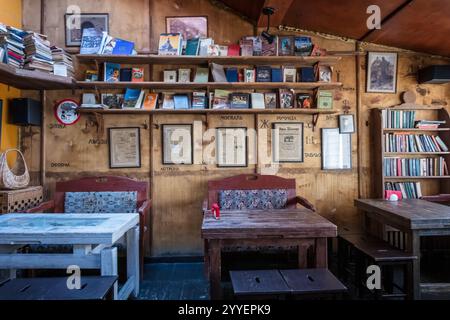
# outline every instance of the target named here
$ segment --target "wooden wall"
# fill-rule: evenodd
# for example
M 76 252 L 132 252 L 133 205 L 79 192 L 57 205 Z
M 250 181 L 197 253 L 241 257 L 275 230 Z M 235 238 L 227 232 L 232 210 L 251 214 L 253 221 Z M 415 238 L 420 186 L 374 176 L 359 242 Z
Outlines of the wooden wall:
M 335 109 L 341 111 L 345 100 L 351 107 L 350 112 L 356 115 L 358 120 L 358 133 L 352 136 L 353 169 L 346 171 L 321 171 L 321 145 L 320 128 L 338 127 L 337 115 L 322 116 L 315 131 L 312 130 L 311 117 L 304 115 L 245 115 L 231 116 L 211 115 L 207 117 L 201 115 L 105 116 L 105 127 L 141 126 L 142 154 L 142 168 L 138 170 L 109 170 L 108 165 L 108 148 L 105 134 L 98 142 L 96 127 L 90 127 L 88 117 L 84 115 L 78 124 L 65 128 L 58 127 L 52 113 L 54 102 L 64 98 L 80 99 L 81 92 L 57 92 L 47 93 L 44 129 L 44 154 L 46 186 L 50 197 L 55 181 L 87 175 L 106 174 L 124 175 L 151 182 L 153 203 L 152 238 L 152 247 L 146 254 L 154 256 L 183 255 L 202 255 L 202 245 L 200 237 L 201 213 L 201 203 L 206 194 L 206 181 L 244 173 L 273 173 L 262 161 L 270 155 L 271 137 L 267 129 L 275 122 L 299 121 L 305 123 L 305 162 L 300 164 L 283 164 L 278 168 L 277 175 L 297 179 L 297 192 L 310 200 L 318 207 L 320 214 L 336 222 L 355 222 L 358 216 L 352 201 L 359 196 L 369 197 L 371 193 L 370 166 L 370 108 L 394 105 L 400 103 L 400 94 L 365 94 L 365 57 L 347 56 L 335 67 L 334 80 L 343 82 L 343 88 L 335 93 Z M 252 25 L 229 12 L 217 8 L 207 0 L 160 1 L 154 0 L 110 1 L 67 1 L 45 0 L 44 30 L 57 45 L 64 45 L 63 16 L 67 4 L 80 4 L 84 12 L 110 12 L 111 33 L 115 36 L 136 41 L 138 49 L 144 51 L 155 51 L 159 34 L 165 30 L 165 16 L 207 15 L 209 19 L 209 33 L 219 43 L 236 42 L 240 37 L 255 33 Z M 202 163 L 201 146 L 214 152 L 214 128 L 221 126 L 244 126 L 254 131 L 259 143 L 250 138 L 249 147 L 253 158 L 258 160 L 246 168 L 234 169 L 217 168 L 214 164 Z M 189 166 L 162 166 L 161 143 L 161 125 L 165 123 L 195 123 L 194 138 L 196 164 Z M 428 104 L 439 101 L 448 106 L 450 99 L 450 89 L 448 85 L 418 86 L 414 74 L 419 67 L 435 63 L 449 63 L 441 59 L 401 52 L 399 62 L 399 77 L 398 92 L 414 89 L 418 92 L 419 102 Z M 332 51 L 355 51 L 355 42 L 311 34 L 317 44 Z M 33 136 L 23 139 L 23 146 L 27 151 L 27 159 L 32 165 L 35 177 L 39 177 L 40 157 L 34 146 L 40 142 L 37 130 Z M 24 0 L 24 26 L 29 29 L 39 30 L 40 18 L 34 12 L 40 12 L 38 1 Z M 363 49 L 378 51 L 391 51 L 396 49 L 371 46 Z

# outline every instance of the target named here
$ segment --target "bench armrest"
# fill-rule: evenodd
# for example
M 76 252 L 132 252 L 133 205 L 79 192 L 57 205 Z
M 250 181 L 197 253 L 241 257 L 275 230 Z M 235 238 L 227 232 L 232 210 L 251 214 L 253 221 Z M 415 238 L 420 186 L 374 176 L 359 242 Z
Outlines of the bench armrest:
M 147 229 L 146 224 L 147 216 L 152 206 L 152 201 L 150 200 L 145 200 L 140 207 L 139 206 L 138 212 L 140 216 L 140 221 L 144 228 L 145 229 Z
M 49 211 L 53 212 L 55 207 L 55 204 L 53 200 L 50 201 L 41 203 L 41 204 L 36 207 L 26 210 L 25 213 L 43 213 L 47 211 Z
M 314 212 L 316 212 L 316 209 L 313 204 L 308 201 L 307 199 L 300 196 L 297 196 L 296 199 L 296 203 L 301 205 L 306 208 Z

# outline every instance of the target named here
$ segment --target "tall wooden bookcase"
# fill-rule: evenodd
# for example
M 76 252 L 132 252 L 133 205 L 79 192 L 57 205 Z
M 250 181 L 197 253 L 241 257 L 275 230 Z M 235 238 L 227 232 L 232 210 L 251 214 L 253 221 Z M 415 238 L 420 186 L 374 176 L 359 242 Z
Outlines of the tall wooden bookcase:
M 450 193 L 450 175 L 444 176 L 422 177 L 389 177 L 385 176 L 384 159 L 388 157 L 408 158 L 443 157 L 448 165 L 450 165 L 450 152 L 421 152 L 393 153 L 385 151 L 385 134 L 393 133 L 414 134 L 423 134 L 438 135 L 449 148 L 450 146 L 450 117 L 448 112 L 443 107 L 425 106 L 401 106 L 383 109 L 379 108 L 372 109 L 372 128 L 373 153 L 372 158 L 373 162 L 372 167 L 372 171 L 374 187 L 374 197 L 383 198 L 385 193 L 385 184 L 388 182 L 420 182 L 423 196 L 442 194 L 446 194 Z M 439 120 L 446 121 L 446 125 L 441 125 L 438 129 L 430 130 L 426 130 L 414 128 L 406 129 L 392 129 L 383 127 L 383 117 L 382 110 L 416 111 L 416 115 L 415 120 Z

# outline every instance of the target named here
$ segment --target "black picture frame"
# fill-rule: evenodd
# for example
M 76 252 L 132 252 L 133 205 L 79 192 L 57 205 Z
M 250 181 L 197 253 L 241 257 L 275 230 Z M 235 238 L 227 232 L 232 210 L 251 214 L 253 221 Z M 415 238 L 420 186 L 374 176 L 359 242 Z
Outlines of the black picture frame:
M 305 127 L 303 122 L 276 122 L 272 124 L 272 131 L 273 129 L 272 138 L 272 158 L 275 164 L 276 163 L 304 163 L 305 156 L 304 155 L 304 127 Z M 292 160 L 280 160 L 275 158 L 275 154 L 276 155 L 274 151 L 276 146 L 275 145 L 275 141 L 276 127 L 279 125 L 301 125 L 301 136 L 302 134 L 301 141 L 301 159 L 297 160 L 298 161 Z
M 109 26 L 110 21 L 109 17 L 109 13 L 66 13 L 64 16 L 64 20 L 65 42 L 65 46 L 69 48 L 72 47 L 81 47 L 81 43 L 82 33 L 83 28 L 81 25 L 80 33 L 81 31 L 80 40 L 81 41 L 73 41 L 70 39 L 69 32 L 72 31 L 68 29 L 67 21 L 69 16 L 75 16 L 86 17 L 90 16 L 98 18 L 105 18 L 105 20 L 106 24 L 102 26 L 106 29 L 101 31 L 106 31 L 108 34 L 110 29 Z
M 368 52 L 366 62 L 367 67 L 366 68 L 366 93 L 376 93 L 393 94 L 397 94 L 398 78 L 398 52 Z M 393 90 L 383 90 L 378 88 L 372 88 L 371 81 L 372 69 L 371 60 L 372 62 L 372 57 L 377 55 L 381 57 L 383 56 L 395 56 L 395 69 L 393 74 L 394 80 L 393 86 Z
M 110 169 L 122 169 L 141 168 L 141 146 L 140 127 L 110 127 L 112 128 L 108 128 L 108 136 L 109 158 L 109 165 Z M 138 152 L 137 159 L 138 163 L 135 165 L 128 166 L 128 165 L 119 166 L 113 164 L 112 148 L 114 144 L 114 141 L 112 141 L 112 131 L 116 131 L 114 130 L 136 130 L 137 132 L 137 140 Z
M 162 164 L 166 166 L 179 165 L 193 165 L 194 163 L 194 147 L 193 128 L 193 124 L 173 123 L 169 123 L 161 125 L 161 137 L 162 145 L 161 143 L 162 149 Z M 191 148 L 191 153 L 190 162 L 188 163 L 180 163 L 170 162 L 166 161 L 165 152 L 166 147 L 165 149 L 166 144 L 165 139 L 165 128 L 169 127 L 169 126 L 173 127 L 176 126 L 185 127 L 189 127 L 190 136 Z
M 355 116 L 352 114 L 342 114 L 344 115 L 339 115 L 339 130 L 340 134 L 352 134 L 356 132 L 355 123 Z M 351 118 L 352 123 L 351 128 L 353 129 L 349 130 L 347 127 L 346 129 L 345 121 L 345 118 Z
M 216 151 L 217 167 L 222 168 L 247 168 L 248 166 L 248 128 L 246 127 L 217 127 L 216 130 Z M 243 165 L 226 165 L 220 164 L 219 158 L 220 154 L 219 149 L 219 134 L 220 130 L 225 130 L 227 129 L 233 129 L 238 130 L 236 129 L 244 130 L 245 134 L 244 146 L 245 150 L 245 164 Z

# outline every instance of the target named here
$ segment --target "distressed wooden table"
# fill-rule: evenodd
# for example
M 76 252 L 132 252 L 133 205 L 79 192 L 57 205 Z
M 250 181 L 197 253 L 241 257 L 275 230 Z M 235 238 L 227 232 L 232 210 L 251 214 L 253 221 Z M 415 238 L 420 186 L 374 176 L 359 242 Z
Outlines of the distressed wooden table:
M 420 241 L 421 237 L 438 236 L 450 236 L 450 207 L 418 199 L 406 199 L 397 202 L 375 199 L 355 200 L 355 206 L 363 211 L 363 216 L 364 226 L 367 231 L 371 231 L 371 222 L 374 221 L 384 226 L 390 226 L 399 230 L 406 234 L 406 245 L 405 249 L 419 258 L 413 261 L 413 273 L 414 299 L 421 299 L 420 288 L 421 284 L 420 277 L 420 251 L 421 253 Z M 380 236 L 378 233 L 374 235 Z
M 307 209 L 284 209 L 281 210 L 222 211 L 220 220 L 216 220 L 210 211 L 205 212 L 202 227 L 202 237 L 205 243 L 205 260 L 210 282 L 210 291 L 211 299 L 221 299 L 221 252 L 223 248 L 244 247 L 263 247 L 267 246 L 284 247 L 297 247 L 299 255 L 298 268 L 327 268 L 327 238 L 337 237 L 337 227 L 321 216 Z M 308 260 L 308 252 L 312 252 L 313 259 Z
M 117 282 L 114 288 L 114 299 L 125 300 L 131 295 L 135 297 L 139 294 L 139 218 L 138 214 L 8 214 L 0 216 L 0 269 L 9 269 L 11 278 L 15 278 L 15 269 L 66 269 L 70 266 L 77 266 L 81 269 L 100 269 L 102 276 L 118 276 L 117 255 L 117 247 L 113 247 L 121 238 L 126 237 L 127 255 L 127 272 L 128 280 L 118 293 Z M 25 254 L 17 253 L 17 249 L 31 244 L 42 245 L 73 245 L 73 254 Z

